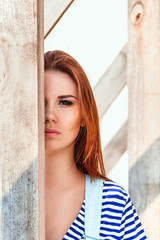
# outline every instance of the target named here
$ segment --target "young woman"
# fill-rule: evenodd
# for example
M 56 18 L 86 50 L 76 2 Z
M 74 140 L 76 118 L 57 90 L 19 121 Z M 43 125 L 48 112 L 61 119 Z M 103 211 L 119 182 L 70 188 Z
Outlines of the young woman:
M 44 82 L 45 86 L 45 142 L 46 180 L 45 184 L 46 208 L 46 240 L 85 239 L 104 239 L 108 240 L 115 239 L 130 239 L 142 240 L 147 239 L 134 207 L 128 194 L 122 187 L 106 178 L 102 155 L 99 126 L 99 121 L 97 109 L 93 93 L 86 75 L 82 68 L 76 60 L 66 53 L 62 51 L 51 51 L 44 54 L 45 70 L 45 78 Z M 98 233 L 98 237 L 94 235 L 95 229 Z M 88 232 L 88 222 L 90 222 L 90 229 Z M 94 217 L 97 223 L 93 222 Z M 97 199 L 101 200 L 97 204 Z

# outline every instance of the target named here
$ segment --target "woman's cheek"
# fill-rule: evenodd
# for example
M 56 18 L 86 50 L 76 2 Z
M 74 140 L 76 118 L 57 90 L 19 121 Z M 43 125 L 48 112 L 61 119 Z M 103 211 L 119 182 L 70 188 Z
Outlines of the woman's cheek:
M 80 128 L 81 120 L 80 112 L 77 110 L 75 113 L 75 110 L 72 114 L 72 118 L 71 116 L 72 120 L 71 119 L 72 122 L 72 126 L 76 128 Z

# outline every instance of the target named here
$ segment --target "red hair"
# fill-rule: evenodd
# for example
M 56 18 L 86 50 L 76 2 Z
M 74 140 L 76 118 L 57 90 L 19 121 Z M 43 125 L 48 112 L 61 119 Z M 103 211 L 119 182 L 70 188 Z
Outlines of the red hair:
M 95 177 L 99 177 L 106 180 L 105 174 L 105 170 L 103 162 L 102 152 L 101 145 L 99 123 L 99 118 L 96 104 L 92 90 L 90 84 L 86 75 L 84 71 L 78 62 L 72 57 L 68 54 L 59 50 L 55 51 L 49 51 L 44 54 L 44 70 L 54 71 L 58 71 L 63 72 L 69 75 L 75 83 L 77 87 L 78 93 L 78 97 L 80 104 L 81 113 L 83 118 L 85 122 L 85 126 L 81 126 L 79 133 L 75 141 L 74 154 L 75 161 L 78 169 L 82 172 L 90 175 L 91 179 L 95 180 Z

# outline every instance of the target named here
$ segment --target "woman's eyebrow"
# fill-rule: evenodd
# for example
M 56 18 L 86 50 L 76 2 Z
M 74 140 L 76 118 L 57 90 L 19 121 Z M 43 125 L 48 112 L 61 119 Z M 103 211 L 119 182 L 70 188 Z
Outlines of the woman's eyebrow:
M 76 99 L 78 98 L 72 95 L 60 95 L 62 96 L 58 96 L 58 99 L 70 98 L 71 97 Z

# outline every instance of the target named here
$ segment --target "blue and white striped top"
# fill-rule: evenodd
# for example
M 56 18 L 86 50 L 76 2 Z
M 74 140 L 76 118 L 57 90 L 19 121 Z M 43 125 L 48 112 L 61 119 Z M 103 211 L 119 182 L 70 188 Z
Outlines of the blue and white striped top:
M 129 195 L 123 188 L 116 183 L 112 182 L 113 181 L 104 180 L 103 184 L 102 207 L 101 217 L 100 234 L 100 239 L 103 240 L 143 240 L 147 239 L 140 221 Z M 85 200 L 84 200 L 81 208 L 77 217 L 72 224 L 63 238 L 63 240 L 83 240 L 85 235 L 84 223 L 85 213 Z

